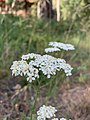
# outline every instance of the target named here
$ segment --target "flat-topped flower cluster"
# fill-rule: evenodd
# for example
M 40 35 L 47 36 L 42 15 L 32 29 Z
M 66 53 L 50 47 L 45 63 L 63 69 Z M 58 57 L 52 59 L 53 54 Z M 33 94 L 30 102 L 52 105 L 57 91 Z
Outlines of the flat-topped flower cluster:
M 14 61 L 12 67 L 11 65 L 12 75 L 14 74 L 16 76 L 20 75 L 23 76 L 23 75 L 27 77 L 27 81 L 32 82 L 32 80 L 34 80 L 38 78 L 39 78 L 39 71 L 43 71 L 41 72 L 46 76 L 48 77 L 46 78 L 50 78 L 51 76 L 56 74 L 56 71 L 60 71 L 61 69 L 64 70 L 64 71 L 67 77 L 68 76 L 72 75 L 72 73 L 71 72 L 73 68 L 68 64 L 66 62 L 64 59 L 56 58 L 49 55 L 44 55 L 42 56 L 38 54 L 30 53 L 32 54 L 23 55 L 21 61 Z
M 41 106 L 37 112 L 37 120 L 45 120 L 49 119 L 54 120 L 68 120 L 65 118 L 59 118 L 61 119 L 55 118 L 56 116 L 56 112 L 57 112 L 56 108 L 51 106 L 47 106 L 43 105 L 44 106 Z M 69 120 L 70 120 L 70 119 L 69 118 Z
M 46 53 L 59 51 L 62 50 L 67 50 L 65 51 L 71 50 L 75 50 L 75 47 L 74 46 L 70 44 L 66 44 L 59 42 L 49 42 L 49 46 L 52 46 L 50 47 L 45 49 L 45 51 Z
M 38 115 L 37 120 L 44 120 L 57 116 L 54 114 L 58 111 L 54 108 L 56 107 L 48 106 L 43 105 L 42 108 L 41 106 L 37 112 L 37 117 Z
M 56 75 L 57 71 L 59 71 L 63 70 L 66 75 L 66 76 L 70 76 L 73 74 L 71 73 L 73 68 L 68 64 L 67 64 L 65 60 L 60 58 L 56 58 L 52 56 L 46 54 L 44 55 L 37 54 L 33 53 L 28 53 L 30 54 L 24 55 L 22 56 L 20 61 L 14 61 L 10 69 L 12 70 L 12 75 L 19 76 L 17 75 L 24 76 L 27 78 L 27 81 L 32 82 L 34 80 L 38 79 L 39 77 L 39 73 L 41 72 L 46 76 L 48 77 L 46 78 L 50 78 L 52 75 Z M 68 44 L 64 45 L 63 43 L 62 46 L 65 46 L 68 50 L 72 48 L 73 49 L 75 48 L 72 45 Z M 57 46 L 57 42 L 50 42 L 49 45 L 55 46 L 55 47 Z M 58 43 L 60 47 L 60 45 L 62 43 Z M 53 48 L 55 49 L 57 50 L 58 48 Z M 53 51 L 53 49 L 52 47 L 52 50 L 50 51 Z

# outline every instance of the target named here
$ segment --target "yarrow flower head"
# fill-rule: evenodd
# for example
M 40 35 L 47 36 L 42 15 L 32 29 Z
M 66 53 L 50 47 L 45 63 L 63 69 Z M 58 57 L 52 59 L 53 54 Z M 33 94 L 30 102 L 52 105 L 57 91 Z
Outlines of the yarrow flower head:
M 37 112 L 37 120 L 46 120 L 48 118 L 49 119 L 53 117 L 55 117 L 55 113 L 58 111 L 54 108 L 56 107 L 48 106 L 43 105 L 42 108 L 41 106 Z
M 55 75 L 57 71 L 63 70 L 65 72 L 66 76 L 69 76 L 73 74 L 71 72 L 73 68 L 68 64 L 66 62 L 64 59 L 56 58 L 49 55 L 42 55 L 42 56 L 39 54 L 29 53 L 31 54 L 24 55 L 20 58 L 22 58 L 21 61 L 14 61 L 13 64 L 10 69 L 12 70 L 12 75 L 19 76 L 17 75 L 24 76 L 27 78 L 27 81 L 32 82 L 34 80 L 39 78 L 39 71 L 40 71 L 46 76 L 48 77 L 46 78 L 50 78 L 53 75 Z
M 70 44 L 66 44 L 59 42 L 49 42 L 49 46 L 52 46 L 52 48 L 46 48 L 45 51 L 46 53 L 51 52 L 52 52 L 63 50 L 67 50 L 65 51 L 71 50 L 75 50 L 75 47 L 74 46 Z

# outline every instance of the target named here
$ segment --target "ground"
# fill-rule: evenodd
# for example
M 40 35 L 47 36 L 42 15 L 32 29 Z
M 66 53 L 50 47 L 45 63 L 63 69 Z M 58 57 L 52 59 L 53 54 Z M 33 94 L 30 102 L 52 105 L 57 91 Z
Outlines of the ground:
M 90 84 L 88 83 L 83 83 L 75 82 L 77 83 L 71 82 L 66 82 L 64 81 L 60 86 L 58 92 L 55 97 L 47 97 L 41 92 L 40 91 L 39 96 L 37 100 L 36 109 L 37 109 L 44 103 L 54 106 L 56 106 L 56 107 L 58 110 L 57 116 L 65 117 L 70 118 L 73 120 L 90 120 Z M 34 98 L 30 98 L 30 94 L 27 88 L 28 87 L 21 88 L 20 84 L 17 84 L 17 82 L 16 78 L 12 78 L 6 82 L 6 80 L 0 79 L 0 115 L 0 120 L 4 120 L 2 119 L 6 116 L 8 120 L 25 120 L 20 116 L 24 114 L 21 113 L 23 113 L 28 116 L 30 111 L 30 104 L 27 102 L 29 97 L 29 99 L 33 99 Z

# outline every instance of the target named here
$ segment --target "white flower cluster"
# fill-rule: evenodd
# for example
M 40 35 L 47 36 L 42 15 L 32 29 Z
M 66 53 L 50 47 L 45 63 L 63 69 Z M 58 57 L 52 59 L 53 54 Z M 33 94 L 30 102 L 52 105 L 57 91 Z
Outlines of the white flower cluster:
M 34 79 L 39 78 L 39 71 L 42 71 L 43 74 L 49 78 L 53 75 L 55 75 L 57 71 L 60 71 L 61 69 L 64 70 L 64 71 L 67 77 L 68 76 L 72 75 L 72 73 L 71 72 L 73 68 L 68 64 L 66 62 L 64 59 L 56 58 L 49 55 L 44 55 L 42 56 L 39 54 L 30 53 L 32 54 L 23 55 L 21 58 L 23 59 L 20 61 L 14 61 L 12 67 L 11 65 L 12 75 L 14 74 L 16 76 L 21 75 L 21 76 L 23 75 L 27 77 L 27 81 L 32 82 L 32 80 L 36 80 Z
M 55 113 L 58 111 L 54 108 L 56 107 L 48 106 L 43 105 L 41 108 L 40 106 L 40 108 L 37 112 L 38 118 L 37 116 L 37 120 L 46 120 L 48 118 L 49 119 L 53 117 L 55 117 Z
M 49 46 L 53 46 L 50 48 L 46 48 L 45 51 L 46 53 L 51 52 L 60 51 L 61 49 L 64 50 L 68 51 L 69 50 L 75 50 L 75 47 L 74 46 L 70 44 L 66 44 L 59 42 L 49 42 Z
M 37 69 L 31 65 L 27 63 L 27 61 L 22 60 L 20 61 L 14 61 L 13 64 L 10 69 L 12 70 L 12 76 L 14 74 L 16 76 L 20 75 L 23 76 L 23 75 L 27 77 L 27 81 L 32 82 L 32 80 L 36 80 L 34 79 L 39 78 L 38 71 L 38 69 Z
M 37 112 L 37 120 L 42 120 L 51 119 L 52 118 L 52 120 L 68 120 L 66 118 L 62 118 L 58 119 L 59 118 L 54 118 L 52 117 L 56 117 L 55 113 L 57 112 L 56 108 L 51 106 L 47 106 L 43 105 L 42 108 L 41 106 Z M 71 120 L 70 118 L 69 120 Z
M 51 75 L 55 75 L 56 73 L 56 71 L 60 71 L 62 68 L 66 74 L 66 76 L 72 75 L 71 74 L 72 68 L 69 64 L 68 65 L 64 59 L 56 58 L 49 55 L 45 55 L 37 57 L 34 61 L 31 61 L 31 64 L 34 66 L 39 68 L 39 71 L 42 71 L 44 75 L 46 75 L 48 79 L 49 77 L 50 79 Z

